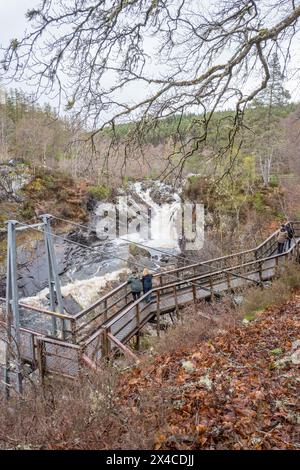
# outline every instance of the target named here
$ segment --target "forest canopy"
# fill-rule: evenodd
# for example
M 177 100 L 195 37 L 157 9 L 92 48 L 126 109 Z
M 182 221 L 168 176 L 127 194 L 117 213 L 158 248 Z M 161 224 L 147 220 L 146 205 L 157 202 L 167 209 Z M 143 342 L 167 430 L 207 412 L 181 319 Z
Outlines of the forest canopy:
M 26 13 L 31 30 L 22 38 L 14 38 L 3 51 L 2 70 L 5 79 L 30 80 L 38 94 L 59 95 L 65 109 L 78 116 L 89 126 L 91 139 L 95 150 L 97 149 L 97 134 L 107 127 L 111 128 L 111 143 L 107 158 L 117 145 L 116 126 L 121 123 L 132 123 L 124 140 L 122 150 L 125 158 L 137 147 L 142 148 L 148 135 L 155 130 L 161 120 L 174 116 L 179 117 L 174 135 L 174 142 L 164 173 L 165 177 L 175 167 L 180 171 L 187 160 L 206 142 L 214 112 L 231 107 L 235 111 L 228 126 L 227 138 L 218 151 L 222 155 L 241 145 L 244 113 L 249 104 L 259 97 L 260 92 L 266 88 L 271 79 L 271 65 L 275 53 L 283 75 L 288 76 L 292 69 L 296 80 L 298 71 L 294 56 L 299 33 L 300 3 L 288 0 L 266 1 L 230 0 L 195 1 L 185 0 L 105 0 L 100 2 L 95 0 L 43 0 Z M 192 113 L 194 130 L 188 139 L 182 132 L 182 117 L 188 113 Z

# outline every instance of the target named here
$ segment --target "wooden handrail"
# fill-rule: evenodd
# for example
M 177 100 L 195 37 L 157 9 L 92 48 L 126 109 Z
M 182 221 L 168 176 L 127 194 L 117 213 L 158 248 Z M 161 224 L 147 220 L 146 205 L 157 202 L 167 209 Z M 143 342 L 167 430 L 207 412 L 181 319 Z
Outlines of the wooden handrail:
M 278 229 L 259 245 L 257 247 L 210 260 L 200 262 L 154 274 L 154 278 L 163 277 L 185 271 L 201 266 L 210 267 L 210 264 L 237 258 L 237 260 L 246 254 L 251 253 L 256 253 L 269 243 L 275 237 L 278 232 Z M 127 286 L 127 282 L 125 282 L 103 296 L 90 306 L 73 316 L 66 314 L 62 314 L 40 307 L 31 306 L 19 301 L 20 307 L 64 320 L 68 320 L 74 322 L 86 314 L 92 311 L 104 302 L 111 298 Z M 246 267 L 259 261 L 255 259 L 255 260 L 220 269 L 216 268 L 212 271 L 184 279 L 178 279 L 178 281 L 161 285 L 152 289 L 153 293 L 173 287 L 182 285 L 186 283 L 208 278 L 215 277 L 223 273 L 226 273 L 242 267 Z M 144 295 L 138 300 L 124 307 L 121 307 L 118 312 L 116 312 L 108 322 L 112 321 L 120 315 L 124 314 L 134 306 L 143 300 L 146 295 Z M 125 295 L 114 301 L 113 306 L 115 306 L 127 297 Z M 260 262 L 280 255 L 274 255 L 266 258 L 259 258 Z M 300 222 L 290 222 L 295 226 L 299 226 Z M 0 301 L 6 302 L 6 299 L 0 297 Z M 105 322 L 101 325 L 106 325 L 109 323 Z M 236 275 L 239 277 L 243 277 L 243 275 Z M 108 308 L 109 310 L 112 306 L 110 304 Z M 98 318 L 101 313 L 96 317 Z
M 45 309 L 41 307 L 37 307 L 25 304 L 23 302 L 19 302 L 19 306 L 26 309 L 31 310 L 36 312 L 45 314 L 51 316 L 56 317 L 60 319 L 69 320 L 74 320 L 74 317 L 71 316 L 66 314 L 61 314 L 57 312 L 54 312 L 50 310 Z
M 35 335 L 37 344 L 49 343 L 58 347 L 57 357 L 63 357 L 63 349 L 77 351 L 78 365 L 81 361 L 93 370 L 97 370 L 97 365 L 87 354 L 89 344 L 98 337 L 101 344 L 108 340 L 114 344 L 114 351 L 118 348 L 127 356 L 137 362 L 140 358 L 125 344 L 134 334 L 138 334 L 139 330 L 155 311 L 155 302 L 145 305 L 139 310 L 138 308 L 147 296 L 155 294 L 158 299 L 168 299 L 177 295 L 189 293 L 189 297 L 182 297 L 181 304 L 190 301 L 192 290 L 194 301 L 196 300 L 195 289 L 195 282 L 199 283 L 199 289 L 205 289 L 205 285 L 210 285 L 212 279 L 215 285 L 222 284 L 226 279 L 227 285 L 219 287 L 221 289 L 232 286 L 232 277 L 230 283 L 230 275 L 240 277 L 253 282 L 255 280 L 242 275 L 238 275 L 234 272 L 241 268 L 246 269 L 248 276 L 258 273 L 262 276 L 262 272 L 279 265 L 279 259 L 288 259 L 291 253 L 299 252 L 299 240 L 283 253 L 255 259 L 232 266 L 196 275 L 155 287 L 137 300 L 122 308 L 109 319 L 97 327 L 96 331 L 89 333 L 89 338 L 79 344 L 75 344 L 52 338 L 33 331 L 21 328 L 24 333 Z M 74 321 L 76 317 L 61 314 L 41 308 L 28 305 L 20 302 L 20 307 L 28 309 L 67 320 Z M 265 242 L 255 249 L 242 252 L 220 258 L 217 260 L 232 259 L 236 256 L 238 261 L 243 261 L 239 255 L 255 251 L 270 243 L 270 240 L 275 239 L 276 231 Z M 122 289 L 128 283 L 124 283 L 93 304 L 98 306 L 102 301 L 111 297 Z M 137 316 L 139 321 L 126 330 L 126 326 Z M 176 269 L 157 274 L 159 276 L 178 271 Z M 102 355 L 109 355 L 109 348 L 102 350 Z M 145 314 L 140 320 L 140 313 L 152 306 Z M 183 267 L 188 270 L 203 263 Z M 130 311 L 126 325 L 124 320 L 120 321 Z M 65 375 L 62 371 L 53 371 L 50 366 L 49 371 Z M 275 263 L 263 264 L 274 259 Z M 87 311 L 92 311 L 95 307 L 91 306 Z M 115 332 L 110 331 L 113 324 Z M 115 336 L 120 334 L 121 341 Z M 115 300 L 113 304 L 114 306 L 119 302 Z M 158 303 L 162 309 L 162 301 Z M 48 355 L 55 355 L 52 351 Z M 273 276 L 274 270 L 269 275 Z M 94 351 L 97 352 L 97 344 Z M 167 301 L 166 306 L 170 307 Z
M 204 261 L 173 269 L 153 274 L 154 278 L 161 276 L 166 276 L 166 275 L 180 272 L 200 266 L 205 266 L 209 267 L 209 264 L 232 258 L 237 257 L 244 255 L 248 253 L 255 252 L 264 246 L 271 239 L 277 235 L 278 230 L 272 234 L 258 246 L 251 249 L 238 252 L 210 260 Z M 111 291 L 104 295 L 93 304 L 87 308 L 82 310 L 72 317 L 77 320 L 83 316 L 91 311 L 98 306 L 104 301 L 110 298 L 122 289 L 128 284 L 126 281 Z M 218 270 L 218 268 L 215 269 Z
M 97 370 L 97 366 L 96 365 L 87 355 L 83 354 L 82 355 L 81 357 L 83 362 L 90 368 L 95 371 Z
M 256 260 L 239 265 L 231 267 L 221 270 L 210 273 L 210 275 L 206 274 L 179 281 L 155 288 L 148 292 L 116 314 L 112 316 L 109 320 L 101 325 L 102 330 L 110 327 L 124 315 L 130 311 L 134 307 L 139 303 L 143 301 L 148 295 L 154 294 L 159 291 L 166 289 L 170 289 L 176 286 L 184 284 L 190 282 L 198 281 L 205 278 L 210 277 L 215 277 L 218 275 L 225 273 L 230 273 L 231 270 L 235 270 L 242 267 L 249 266 L 259 263 L 262 263 L 268 260 L 282 257 L 293 250 L 294 246 L 285 252 L 280 254 L 276 254 L 269 257 Z M 198 287 L 201 288 L 201 285 Z
M 126 346 L 118 340 L 115 336 L 108 332 L 107 335 L 110 340 L 120 349 L 121 349 L 124 354 L 132 359 L 134 359 L 135 362 L 139 362 L 139 360 L 137 356 L 132 352 L 130 348 Z

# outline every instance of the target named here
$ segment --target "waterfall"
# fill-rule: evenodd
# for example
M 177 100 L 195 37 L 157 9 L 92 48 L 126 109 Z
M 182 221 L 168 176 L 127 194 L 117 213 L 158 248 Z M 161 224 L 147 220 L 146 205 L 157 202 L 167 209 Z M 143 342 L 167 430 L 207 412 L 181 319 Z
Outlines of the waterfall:
M 79 252 L 69 252 L 68 259 L 72 258 L 72 265 L 65 274 L 61 276 L 62 292 L 64 296 L 71 294 L 83 309 L 88 306 L 107 290 L 107 286 L 112 282 L 119 281 L 128 274 L 127 260 L 129 256 L 128 242 L 142 244 L 151 253 L 150 269 L 157 269 L 160 265 L 160 259 L 163 254 L 155 249 L 157 249 L 168 254 L 180 253 L 177 225 L 178 218 L 181 214 L 181 197 L 169 186 L 160 182 L 137 182 L 131 184 L 128 189 L 129 212 L 134 216 L 134 226 L 122 237 L 117 236 L 101 246 L 97 254 L 79 249 Z M 33 297 L 31 296 L 24 299 L 28 304 L 37 305 L 47 305 L 48 287 Z M 93 231 L 99 222 L 104 220 L 104 213 L 107 208 L 107 203 L 99 202 L 93 214 L 92 225 Z M 150 238 L 148 230 L 136 230 L 136 226 L 141 225 L 148 228 L 148 209 L 151 209 Z M 128 205 L 121 202 L 119 209 L 125 214 L 128 209 Z M 157 203 L 152 196 L 153 188 L 156 195 Z M 116 222 L 107 220 L 112 224 Z M 97 233 L 100 240 L 102 236 Z M 106 232 L 103 239 L 107 237 Z
M 181 199 L 179 195 L 173 192 L 171 187 L 159 182 L 155 182 L 155 187 L 162 195 L 166 194 L 173 201 L 160 204 L 154 201 L 151 195 L 154 186 L 144 188 L 142 182 L 137 182 L 132 184 L 130 188 L 132 195 L 130 199 L 135 211 L 140 210 L 139 221 L 143 223 L 147 227 L 147 209 L 151 209 L 150 230 L 142 231 L 138 232 L 135 230 L 122 237 L 130 241 L 142 244 L 151 249 L 157 248 L 170 253 L 179 252 L 178 218 L 181 217 Z M 133 198 L 135 194 L 137 197 Z

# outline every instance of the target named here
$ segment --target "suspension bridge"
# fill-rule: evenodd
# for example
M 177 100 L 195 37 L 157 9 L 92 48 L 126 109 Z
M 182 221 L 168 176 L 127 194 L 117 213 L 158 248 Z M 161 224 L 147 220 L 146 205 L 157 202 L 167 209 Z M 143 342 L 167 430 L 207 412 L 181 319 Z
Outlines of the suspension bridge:
M 0 382 L 8 395 L 13 388 L 22 393 L 25 365 L 28 372 L 37 371 L 41 381 L 48 375 L 57 375 L 73 379 L 81 375 L 88 368 L 96 369 L 102 359 L 111 357 L 119 351 L 136 360 L 136 355 L 128 345 L 129 341 L 136 336 L 138 350 L 142 328 L 155 318 L 158 335 L 160 331 L 161 316 L 167 313 L 178 312 L 184 306 L 202 299 L 220 298 L 227 292 L 234 292 L 252 285 L 260 285 L 280 275 L 292 261 L 299 260 L 300 222 L 291 222 L 294 230 L 294 238 L 289 249 L 279 255 L 277 251 L 277 231 L 273 233 L 262 243 L 254 248 L 203 262 L 184 258 L 186 265 L 176 268 L 154 273 L 150 303 L 144 301 L 149 293 L 132 302 L 130 286 L 125 282 L 101 297 L 86 309 L 68 309 L 62 296 L 57 268 L 53 241 L 54 237 L 62 238 L 66 241 L 90 250 L 97 250 L 97 247 L 90 247 L 52 233 L 50 221 L 55 217 L 44 215 L 40 224 L 28 225 L 13 221 L 8 221 L 7 280 L 6 299 L 0 299 L 0 307 L 5 314 L 4 319 L 0 324 L 0 335 L 3 339 L 5 353 L 0 368 Z M 45 308 L 29 305 L 19 300 L 17 282 L 16 233 L 27 229 L 43 231 L 48 269 L 50 308 Z M 24 327 L 24 319 L 34 318 L 34 328 Z M 134 263 L 140 267 L 145 267 L 140 263 Z

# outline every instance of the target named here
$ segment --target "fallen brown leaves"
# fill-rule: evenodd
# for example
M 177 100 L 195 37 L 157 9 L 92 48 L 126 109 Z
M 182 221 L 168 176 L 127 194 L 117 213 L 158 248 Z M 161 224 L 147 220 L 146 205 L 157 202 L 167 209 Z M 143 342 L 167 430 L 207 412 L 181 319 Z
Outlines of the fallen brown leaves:
M 38 388 L 28 389 L 28 396 L 10 402 L 8 407 L 4 398 L 0 396 L 0 448 L 35 449 L 253 449 L 300 449 L 299 385 L 300 381 L 300 295 L 294 295 L 291 301 L 259 314 L 256 320 L 245 325 L 238 320 L 238 312 L 233 313 L 223 302 L 210 307 L 217 322 L 211 328 L 209 320 L 193 315 L 165 335 L 166 349 L 151 358 L 146 355 L 139 365 L 134 367 L 122 362 L 123 372 L 109 364 L 102 364 L 98 371 L 84 374 L 78 382 L 67 382 L 51 379 L 41 394 Z
M 151 419 L 153 423 L 161 423 L 153 430 L 152 445 L 154 449 L 300 449 L 300 404 L 299 400 L 300 366 L 289 359 L 296 341 L 300 339 L 300 296 L 296 295 L 291 301 L 282 306 L 269 309 L 251 323 L 234 327 L 200 344 L 191 350 L 187 347 L 175 353 L 155 357 L 152 364 L 131 370 L 122 380 L 119 386 L 118 395 L 122 397 L 122 402 L 133 409 L 133 414 L 143 413 L 144 411 L 139 398 L 149 391 L 153 406 L 148 405 L 151 412 L 144 416 L 145 426 L 147 420 Z M 163 397 L 167 397 L 165 407 L 156 407 L 154 403 Z M 300 350 L 300 344 L 295 344 Z

